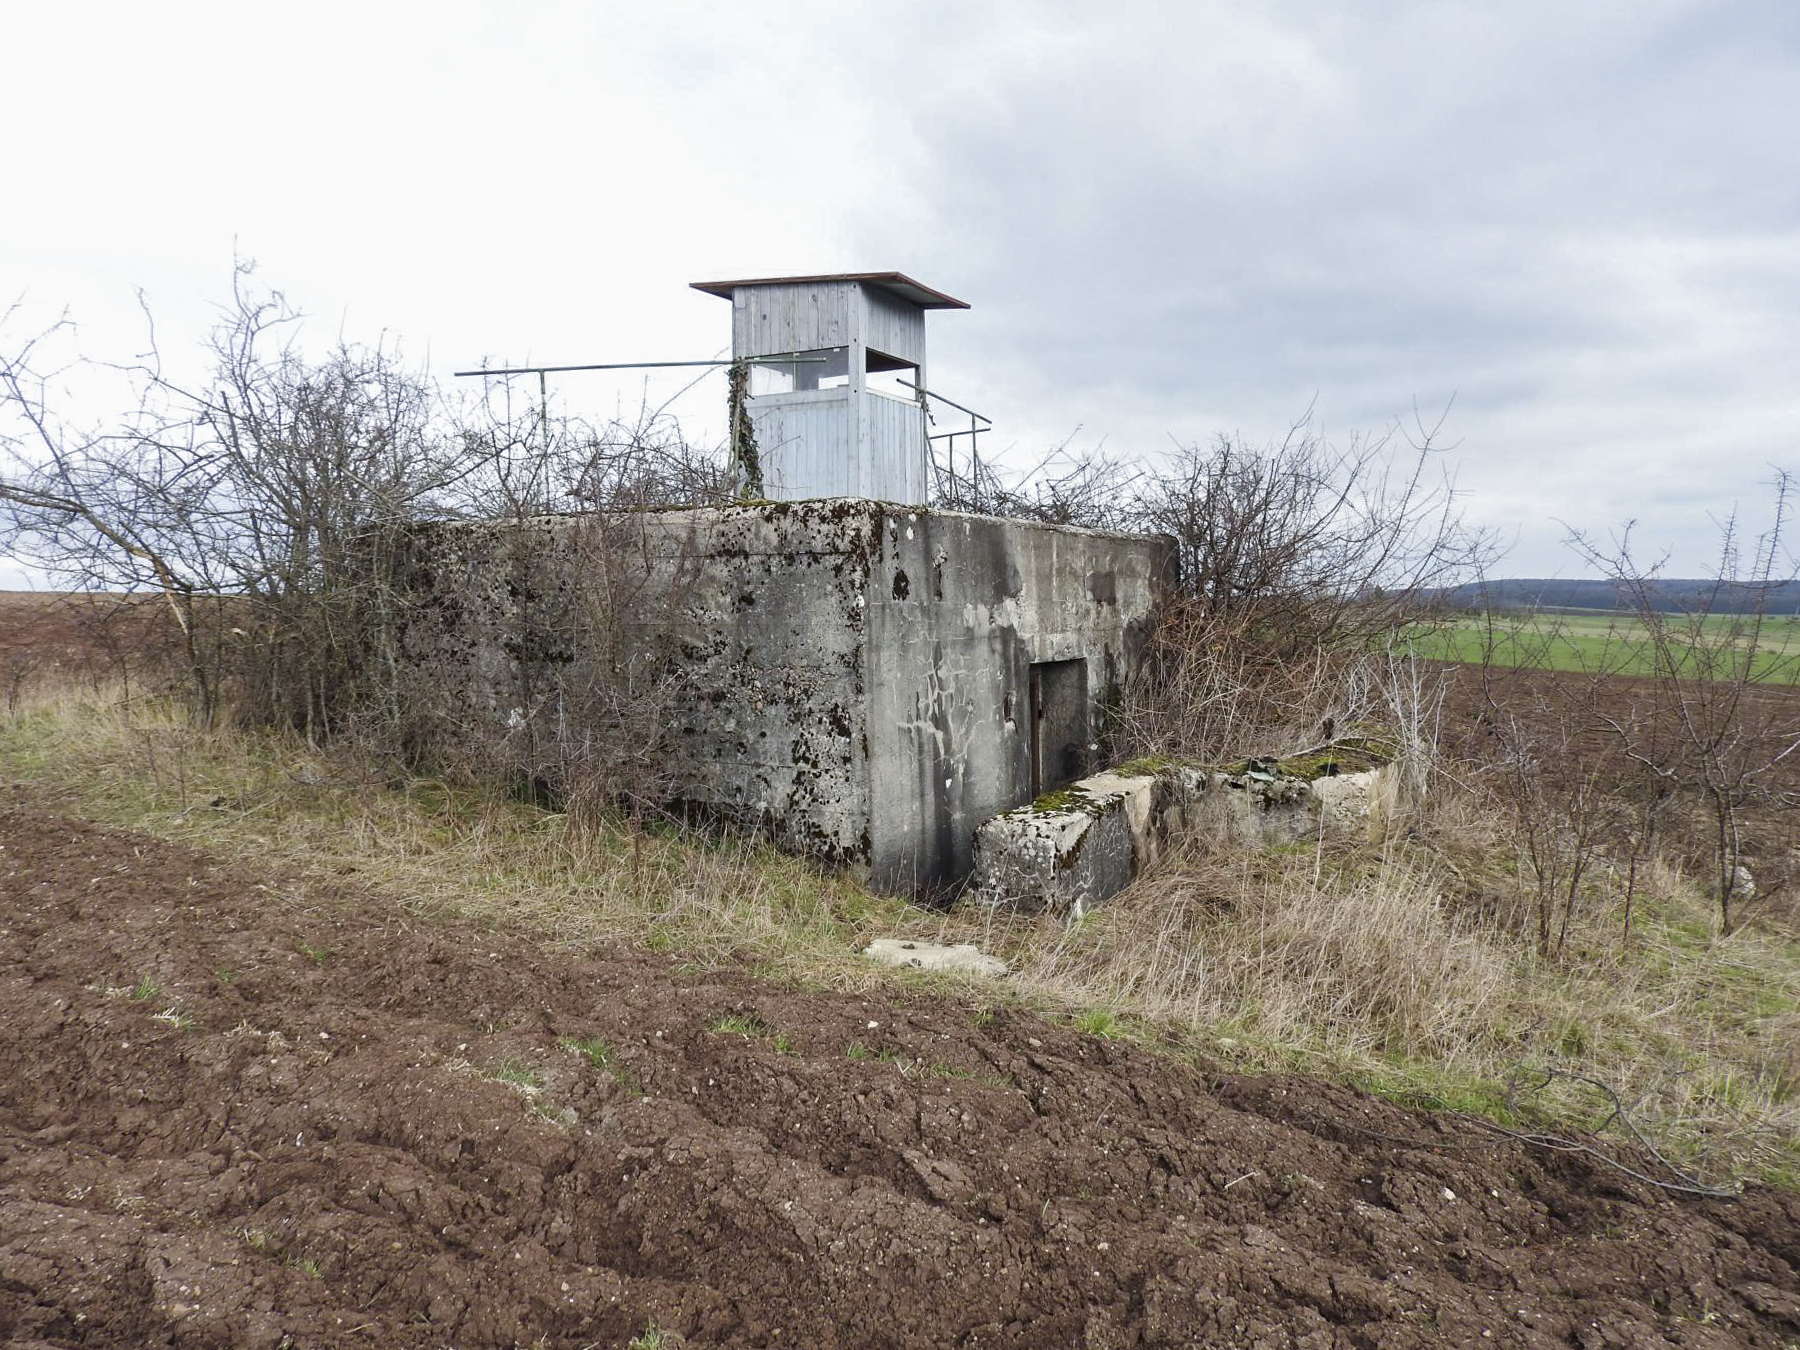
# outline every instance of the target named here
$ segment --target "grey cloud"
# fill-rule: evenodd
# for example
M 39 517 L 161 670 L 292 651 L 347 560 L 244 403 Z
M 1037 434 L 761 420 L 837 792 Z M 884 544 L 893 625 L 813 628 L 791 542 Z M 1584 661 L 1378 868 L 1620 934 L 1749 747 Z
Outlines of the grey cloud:
M 50 6 L 31 19 L 118 100 L 22 144 L 22 174 L 46 181 L 35 258 L 93 255 L 125 281 L 158 281 L 158 299 L 213 296 L 233 237 L 310 305 L 332 314 L 348 303 L 455 362 L 493 353 L 629 358 L 711 352 L 725 338 L 722 312 L 682 292 L 696 276 L 900 267 L 975 304 L 933 319 L 933 381 L 1000 420 L 996 441 L 1034 452 L 1071 432 L 1138 454 L 1226 429 L 1274 436 L 1311 403 L 1334 435 L 1447 402 L 1472 510 L 1528 535 L 1531 571 L 1554 570 L 1558 515 L 1596 525 L 1638 514 L 1705 559 L 1708 517 L 1754 495 L 1770 461 L 1795 457 L 1800 301 L 1800 9 L 1787 0 L 1514 0 L 1505 4 L 1349 0 L 1112 0 L 921 0 L 905 11 L 811 0 L 727 8 L 695 0 L 645 6 L 553 4 L 527 29 L 482 6 L 449 3 L 425 50 L 401 20 L 361 26 L 355 68 L 382 73 L 368 97 L 320 106 L 317 123 L 250 126 L 212 117 L 201 83 L 164 80 L 138 49 L 161 42 L 175 70 L 226 69 L 228 90 L 295 82 L 360 10 L 327 0 L 303 40 L 161 16 L 110 47 Z M 55 80 L 0 82 L 27 120 L 61 96 Z M 183 166 L 221 162 L 257 168 L 189 192 Z M 154 116 L 167 133 L 151 155 L 109 128 Z M 567 389 L 599 407 L 612 387 L 596 379 Z M 131 212 L 84 208 L 91 182 Z M 406 133 L 351 153 L 358 130 Z M 291 200 L 289 181 L 330 187 Z
M 1790 367 L 1800 309 L 1800 257 L 1800 140 L 1800 13 L 1790 5 L 1611 4 L 1581 6 L 1299 5 L 1247 22 L 1240 7 L 1195 6 L 1177 18 L 1132 4 L 1027 26 L 1010 46 L 978 33 L 984 79 L 979 93 L 926 98 L 908 112 L 910 138 L 928 154 L 913 191 L 930 205 L 926 252 L 978 309 L 933 340 L 941 362 L 1002 369 L 993 396 L 1048 430 L 1056 400 L 1140 441 L 1151 425 L 1189 425 L 1199 409 L 1277 432 L 1314 391 L 1336 419 L 1374 424 L 1455 393 L 1473 480 L 1530 475 L 1535 493 L 1504 492 L 1543 547 L 1558 507 L 1626 496 L 1612 487 L 1646 454 L 1696 493 L 1753 490 L 1769 451 L 1767 428 L 1730 425 L 1740 403 L 1767 399 L 1773 369 Z M 906 260 L 919 235 L 865 220 L 870 253 Z M 1653 501 L 1690 542 L 1705 534 Z

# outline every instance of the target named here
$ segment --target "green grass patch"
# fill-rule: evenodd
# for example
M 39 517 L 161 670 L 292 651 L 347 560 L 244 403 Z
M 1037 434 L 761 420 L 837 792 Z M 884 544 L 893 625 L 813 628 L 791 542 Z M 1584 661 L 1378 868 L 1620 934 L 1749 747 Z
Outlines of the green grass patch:
M 597 1036 L 580 1038 L 564 1037 L 559 1039 L 558 1045 L 585 1058 L 593 1067 L 608 1072 L 615 1066 L 616 1052 L 605 1040 Z
M 528 1061 L 514 1058 L 509 1058 L 479 1071 L 481 1076 L 495 1082 L 533 1092 L 540 1090 L 544 1084 L 543 1074 Z
M 1505 1084 L 1484 1080 L 1465 1080 L 1455 1076 L 1432 1073 L 1419 1065 L 1402 1061 L 1350 1075 L 1352 1081 L 1367 1091 L 1413 1109 L 1461 1112 L 1513 1127 L 1522 1123 L 1517 1103 Z
M 748 1040 L 763 1040 L 781 1054 L 794 1054 L 794 1042 L 788 1033 L 769 1026 L 754 1014 L 736 1013 L 722 1016 L 709 1028 L 714 1035 L 737 1035 Z
M 911 1057 L 890 1048 L 874 1049 L 860 1041 L 852 1041 L 845 1052 L 847 1058 L 860 1063 L 873 1063 L 896 1067 L 905 1078 L 922 1076 L 948 1080 L 972 1081 L 999 1088 L 1009 1088 L 1013 1086 L 1009 1081 L 994 1074 L 987 1074 L 938 1061 L 928 1061 Z
M 1122 1024 L 1117 1014 L 1109 1008 L 1092 1008 L 1078 1015 L 1075 1020 L 1076 1027 L 1085 1033 L 1109 1040 L 1114 1039 L 1122 1034 Z
M 643 1088 L 620 1060 L 616 1049 L 600 1036 L 559 1038 L 558 1044 L 561 1048 L 581 1056 L 594 1068 L 607 1074 L 630 1094 L 639 1096 L 643 1095 Z
M 709 1029 L 713 1034 L 730 1035 L 738 1035 L 748 1039 L 758 1038 L 766 1034 L 768 1029 L 760 1019 L 752 1014 L 728 1014 L 718 1019 Z
M 1508 611 L 1460 614 L 1443 623 L 1416 630 L 1408 637 L 1412 652 L 1421 658 L 1464 664 L 1640 677 L 1658 674 L 1657 645 L 1643 620 L 1623 612 L 1558 610 Z M 1675 672 L 1686 678 L 1734 677 L 1740 672 L 1753 682 L 1800 684 L 1800 619 L 1784 616 L 1765 620 L 1752 653 L 1742 616 L 1712 615 L 1698 620 L 1673 615 L 1667 630 Z

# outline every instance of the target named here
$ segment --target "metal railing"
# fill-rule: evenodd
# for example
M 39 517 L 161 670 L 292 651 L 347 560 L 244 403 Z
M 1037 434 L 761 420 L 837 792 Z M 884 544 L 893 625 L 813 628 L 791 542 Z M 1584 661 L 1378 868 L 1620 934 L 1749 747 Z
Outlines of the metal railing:
M 982 501 L 981 480 L 983 471 L 979 454 L 978 436 L 992 431 L 992 419 L 937 392 L 900 378 L 896 383 L 914 390 L 924 411 L 928 428 L 937 421 L 931 414 L 930 401 L 934 400 L 968 416 L 969 428 L 932 433 L 927 430 L 926 441 L 939 500 L 952 509 L 979 509 Z M 968 437 L 967 474 L 959 474 L 956 467 L 956 442 L 959 437 Z M 941 464 L 935 451 L 938 442 L 943 442 L 943 459 Z

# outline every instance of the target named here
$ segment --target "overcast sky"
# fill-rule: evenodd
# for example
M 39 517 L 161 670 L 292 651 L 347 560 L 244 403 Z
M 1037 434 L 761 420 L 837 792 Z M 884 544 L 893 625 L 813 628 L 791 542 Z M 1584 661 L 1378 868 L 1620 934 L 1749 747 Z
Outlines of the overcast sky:
M 1309 408 L 1337 440 L 1454 406 L 1446 427 L 1469 515 L 1517 540 L 1504 574 L 1579 574 L 1559 521 L 1603 532 L 1633 518 L 1680 572 L 1709 568 L 1718 519 L 1737 506 L 1758 522 L 1772 465 L 1800 467 L 1800 11 L 1794 0 L 1270 0 L 1264 3 L 659 4 L 362 0 L 286 6 L 3 1 L 0 108 L 8 144 L 0 203 L 0 301 L 26 299 L 0 337 L 13 341 L 69 307 L 90 354 L 117 358 L 142 348 L 133 294 L 145 291 L 166 353 L 195 346 L 230 287 L 234 249 L 311 314 L 316 339 L 399 337 L 441 377 L 486 359 L 567 363 L 713 357 L 729 346 L 728 306 L 686 287 L 699 279 L 896 268 L 974 305 L 929 318 L 933 385 L 990 415 L 1020 462 L 1067 437 L 1133 456 L 1231 431 L 1267 441 Z M 558 391 L 572 410 L 594 415 L 637 403 L 645 377 L 567 376 Z M 682 405 L 702 435 L 722 424 L 723 382 L 715 375 Z

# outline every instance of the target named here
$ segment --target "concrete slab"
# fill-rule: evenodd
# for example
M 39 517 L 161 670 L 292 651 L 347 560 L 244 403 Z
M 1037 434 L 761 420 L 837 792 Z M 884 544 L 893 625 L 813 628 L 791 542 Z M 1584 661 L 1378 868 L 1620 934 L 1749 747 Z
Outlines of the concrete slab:
M 1000 977 L 1010 972 L 1005 961 L 982 952 L 973 944 L 946 945 L 914 940 L 884 938 L 875 940 L 861 952 L 867 958 L 886 965 L 934 970 L 962 971 L 981 977 Z
M 1033 912 L 1075 915 L 1123 889 L 1174 842 L 1197 837 L 1236 847 L 1257 848 L 1365 833 L 1378 837 L 1390 814 L 1395 777 L 1389 766 L 1309 778 L 1278 772 L 1271 761 L 1254 761 L 1230 772 L 1169 764 L 1139 771 L 1113 770 L 1079 780 L 1070 787 L 989 819 L 977 830 L 974 868 L 966 902 Z

